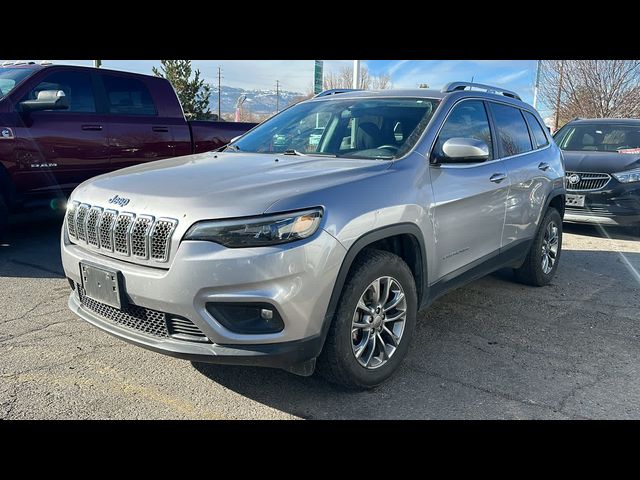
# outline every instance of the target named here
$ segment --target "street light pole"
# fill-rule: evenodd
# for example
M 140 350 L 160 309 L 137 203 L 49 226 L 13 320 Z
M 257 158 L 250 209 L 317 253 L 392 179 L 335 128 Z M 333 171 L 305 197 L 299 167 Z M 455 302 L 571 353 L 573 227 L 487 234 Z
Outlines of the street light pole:
M 557 131 L 559 122 L 559 111 L 561 99 L 561 95 L 563 84 L 563 78 L 564 60 L 562 60 L 560 65 L 560 69 L 558 87 L 556 101 L 555 110 L 554 131 Z
M 100 61 L 102 60 L 93 60 L 93 67 L 96 68 L 100 68 L 102 62 Z
M 536 69 L 536 73 L 534 89 L 533 98 L 533 105 L 534 109 L 537 109 L 537 103 L 539 86 L 540 78 L 541 64 L 541 60 L 537 60 Z
M 221 119 L 221 68 L 219 65 L 218 70 L 218 119 L 216 120 L 220 121 Z
M 279 110 L 279 80 L 276 80 L 276 111 L 278 114 Z
M 357 89 L 359 88 L 360 80 L 360 60 L 354 60 L 353 65 L 353 80 L 352 87 L 353 89 Z

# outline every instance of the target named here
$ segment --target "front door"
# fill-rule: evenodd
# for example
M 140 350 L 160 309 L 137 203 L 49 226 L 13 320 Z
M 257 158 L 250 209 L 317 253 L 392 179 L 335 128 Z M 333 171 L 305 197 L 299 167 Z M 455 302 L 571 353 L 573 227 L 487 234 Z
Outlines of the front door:
M 447 280 L 465 271 L 479 261 L 498 254 L 501 243 L 509 184 L 509 180 L 503 161 L 496 159 L 493 139 L 485 105 L 482 100 L 464 100 L 454 106 L 443 126 L 435 143 L 432 155 L 438 163 L 431 166 L 431 179 L 435 204 L 432 214 L 435 226 L 436 281 L 447 276 Z M 441 149 L 445 141 L 455 137 L 482 139 L 489 147 L 489 159 L 483 162 L 467 163 L 449 162 Z
M 80 182 L 109 170 L 109 157 L 105 132 L 106 128 L 105 116 L 97 112 L 91 74 L 75 70 L 53 71 L 45 77 L 20 100 L 37 99 L 38 92 L 44 90 L 63 90 L 69 101 L 69 108 L 65 110 L 40 111 L 19 113 L 21 124 L 16 133 L 16 160 L 19 166 L 19 172 L 16 176 L 16 189 L 55 197 L 71 190 Z

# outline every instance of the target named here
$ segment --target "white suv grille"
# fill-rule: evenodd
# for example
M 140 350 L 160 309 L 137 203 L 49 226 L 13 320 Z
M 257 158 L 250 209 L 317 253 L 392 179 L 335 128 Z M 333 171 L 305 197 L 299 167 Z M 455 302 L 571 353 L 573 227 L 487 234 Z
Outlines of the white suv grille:
M 150 259 L 159 262 L 164 262 L 168 261 L 171 237 L 177 225 L 177 220 L 169 218 L 157 218 L 147 215 L 141 215 L 137 216 L 133 213 L 116 211 L 73 201 L 68 206 L 66 217 L 67 232 L 70 238 L 74 243 L 83 244 L 102 251 L 145 260 Z

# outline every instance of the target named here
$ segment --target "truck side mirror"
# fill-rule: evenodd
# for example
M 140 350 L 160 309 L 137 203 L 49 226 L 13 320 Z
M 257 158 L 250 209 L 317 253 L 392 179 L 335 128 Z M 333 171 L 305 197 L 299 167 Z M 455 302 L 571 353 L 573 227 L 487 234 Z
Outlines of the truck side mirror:
M 36 100 L 27 100 L 19 103 L 22 110 L 26 112 L 48 110 L 64 110 L 69 108 L 68 99 L 63 90 L 43 90 L 38 92 Z

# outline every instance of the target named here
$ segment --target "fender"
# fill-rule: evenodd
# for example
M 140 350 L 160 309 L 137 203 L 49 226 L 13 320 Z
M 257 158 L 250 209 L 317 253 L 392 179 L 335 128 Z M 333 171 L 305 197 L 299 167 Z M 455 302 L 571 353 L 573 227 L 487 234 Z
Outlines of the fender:
M 323 345 L 337 307 L 338 302 L 351 267 L 357 255 L 370 245 L 377 241 L 387 238 L 399 235 L 408 234 L 415 238 L 419 246 L 418 254 L 421 267 L 416 279 L 416 285 L 419 289 L 418 302 L 418 310 L 424 306 L 425 302 L 429 297 L 427 271 L 427 261 L 425 245 L 423 234 L 419 227 L 415 224 L 411 223 L 402 223 L 381 227 L 371 231 L 363 235 L 354 242 L 347 252 L 340 268 L 330 299 L 324 319 L 321 334 L 322 341 L 320 345 Z
M 562 202 L 564 207 L 565 200 L 566 190 L 564 186 L 562 187 L 557 187 L 552 190 L 548 195 L 546 199 L 544 207 L 541 212 L 539 220 L 540 220 L 548 208 L 551 202 L 554 198 L 559 196 L 563 197 Z M 564 217 L 564 208 L 559 212 L 562 218 Z

